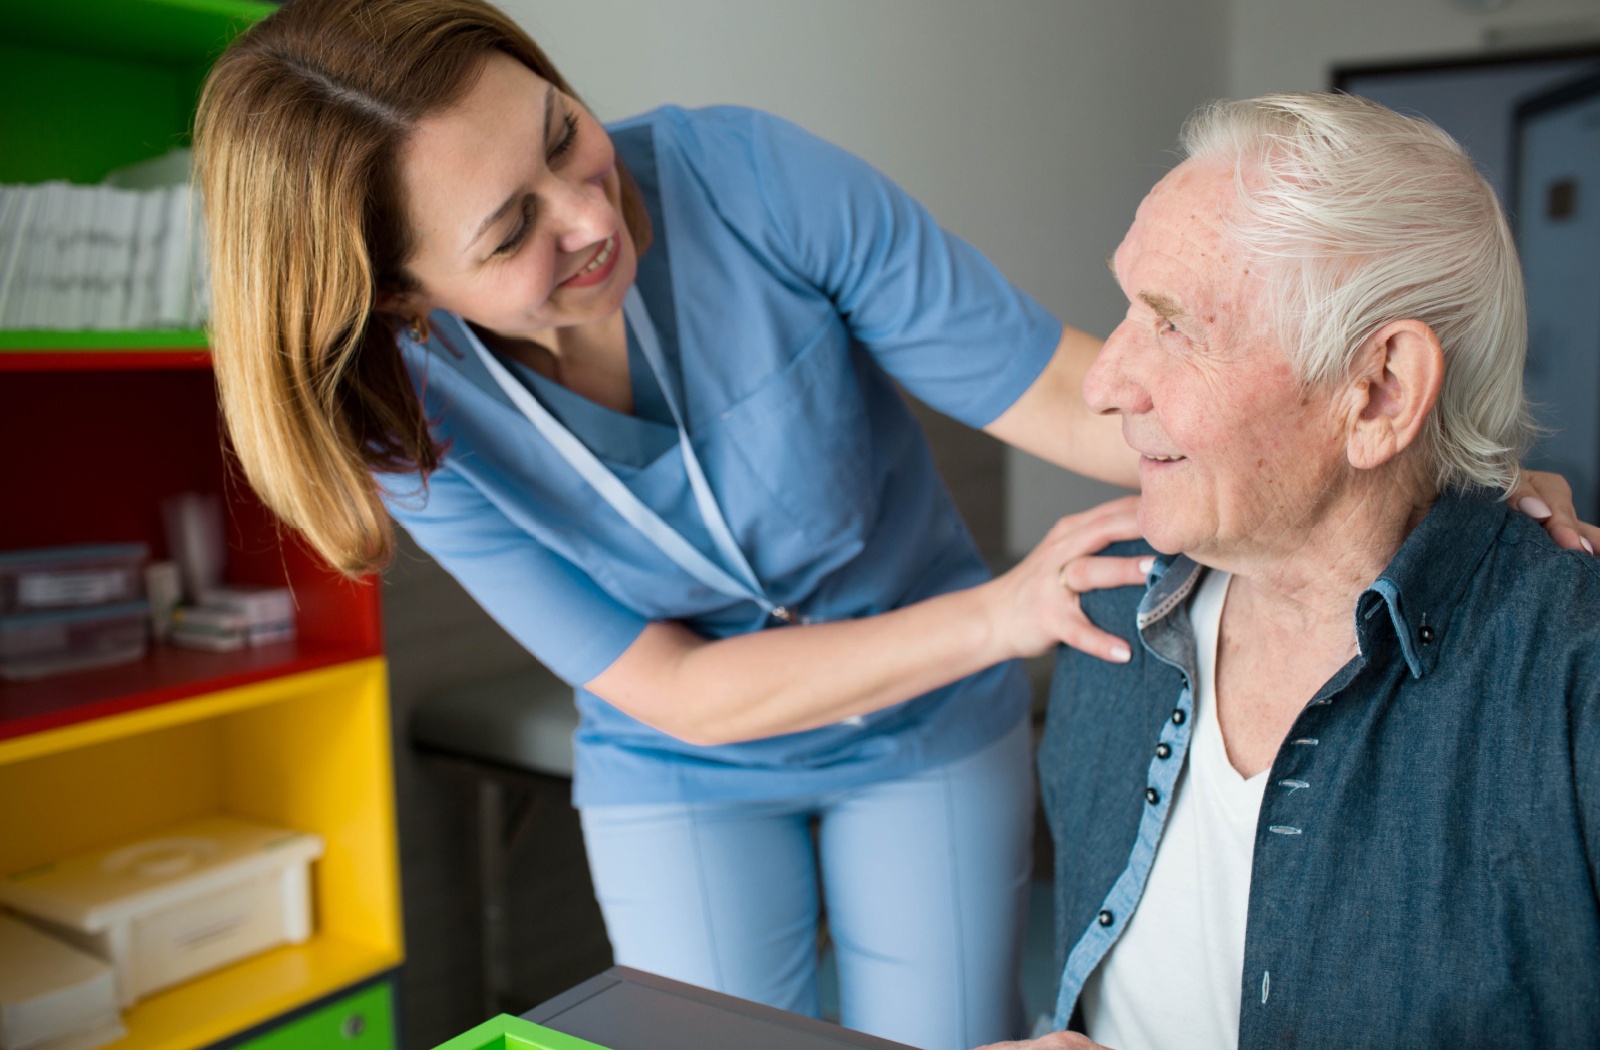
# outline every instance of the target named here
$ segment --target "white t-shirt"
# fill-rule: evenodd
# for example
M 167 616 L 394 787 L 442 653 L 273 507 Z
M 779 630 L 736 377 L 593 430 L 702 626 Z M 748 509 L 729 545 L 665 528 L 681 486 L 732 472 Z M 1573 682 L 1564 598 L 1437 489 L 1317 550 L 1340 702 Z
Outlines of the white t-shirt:
M 1216 714 L 1215 670 L 1220 621 L 1230 576 L 1212 569 L 1203 580 L 1190 608 L 1197 644 L 1198 679 L 1191 747 L 1143 895 L 1122 936 L 1086 982 L 1081 1000 L 1087 1033 L 1094 1041 L 1118 1050 L 1200 1050 L 1238 1047 L 1242 971 L 1255 831 L 1268 771 L 1245 780 L 1229 763 Z

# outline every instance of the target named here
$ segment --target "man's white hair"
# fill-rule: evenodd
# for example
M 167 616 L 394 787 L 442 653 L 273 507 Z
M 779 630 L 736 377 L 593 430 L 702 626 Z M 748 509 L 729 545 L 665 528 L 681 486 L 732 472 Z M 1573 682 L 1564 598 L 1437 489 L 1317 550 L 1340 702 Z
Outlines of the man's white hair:
M 1511 491 L 1532 429 L 1522 385 L 1527 329 L 1522 277 L 1511 233 L 1494 192 L 1458 144 L 1440 128 L 1360 98 L 1329 93 L 1302 93 L 1212 103 L 1192 116 L 1183 130 L 1183 147 L 1190 158 L 1221 160 L 1235 167 L 1241 206 L 1229 224 L 1241 247 L 1264 260 L 1267 310 L 1303 382 L 1318 383 L 1345 377 L 1361 344 L 1386 323 L 1418 319 L 1433 328 L 1444 349 L 1446 374 L 1438 403 L 1426 423 L 1425 441 L 1440 488 L 1473 484 Z

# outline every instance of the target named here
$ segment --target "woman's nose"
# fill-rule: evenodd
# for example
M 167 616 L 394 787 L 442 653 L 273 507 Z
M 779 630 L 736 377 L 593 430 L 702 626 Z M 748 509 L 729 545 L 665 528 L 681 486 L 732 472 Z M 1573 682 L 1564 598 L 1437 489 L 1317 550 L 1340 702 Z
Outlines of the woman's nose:
M 574 183 L 562 182 L 549 204 L 558 221 L 557 242 L 561 252 L 576 252 L 591 247 L 616 232 L 617 215 L 606 195 L 602 179 Z
M 1136 338 L 1126 321 L 1111 333 L 1086 374 L 1083 383 L 1083 394 L 1086 405 L 1097 414 L 1133 414 L 1150 410 L 1149 391 L 1135 378 L 1134 359 L 1137 355 Z

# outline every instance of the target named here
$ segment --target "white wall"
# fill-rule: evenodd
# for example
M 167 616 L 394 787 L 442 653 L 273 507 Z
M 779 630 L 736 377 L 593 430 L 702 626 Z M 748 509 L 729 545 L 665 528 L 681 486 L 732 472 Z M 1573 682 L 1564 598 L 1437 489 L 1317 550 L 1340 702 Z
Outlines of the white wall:
M 1104 264 L 1145 191 L 1168 166 L 1178 126 L 1195 104 L 1226 91 L 1227 0 L 1007 0 L 1003 3 L 944 0 L 593 0 L 578 4 L 536 0 L 504 0 L 504 6 L 531 32 L 603 120 L 617 118 L 664 103 L 753 105 L 781 114 L 865 157 L 925 203 L 947 228 L 974 243 L 1014 280 L 1064 319 L 1103 335 L 1123 310 Z M 1024 551 L 1066 507 L 1096 502 L 1100 488 L 1019 454 L 1011 458 L 1008 508 L 1010 547 Z

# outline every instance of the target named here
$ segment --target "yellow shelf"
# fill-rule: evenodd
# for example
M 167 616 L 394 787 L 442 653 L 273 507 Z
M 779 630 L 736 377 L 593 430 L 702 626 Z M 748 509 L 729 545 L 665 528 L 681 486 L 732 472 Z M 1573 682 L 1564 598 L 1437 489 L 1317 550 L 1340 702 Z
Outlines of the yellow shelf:
M 202 1047 L 257 1026 L 298 1007 L 396 967 L 402 961 L 399 952 L 328 937 L 317 937 L 305 944 L 277 949 L 159 994 L 136 1005 L 123 1016 L 130 1036 L 107 1046 L 104 1050 L 187 1050 Z
M 117 1050 L 197 1050 L 399 965 L 402 947 L 385 661 L 365 658 L 0 742 L 0 875 L 27 870 L 47 861 L 153 834 L 171 825 L 209 815 L 228 814 L 316 833 L 324 838 L 325 854 L 312 868 L 316 935 L 305 945 L 278 949 L 157 995 L 126 1013 L 130 1034 Z
M 337 692 L 358 687 L 375 675 L 383 675 L 383 659 L 375 657 L 353 661 L 329 668 L 278 677 L 261 682 L 75 724 L 57 729 L 0 741 L 0 766 L 180 725 L 202 721 L 286 700 L 311 692 Z

